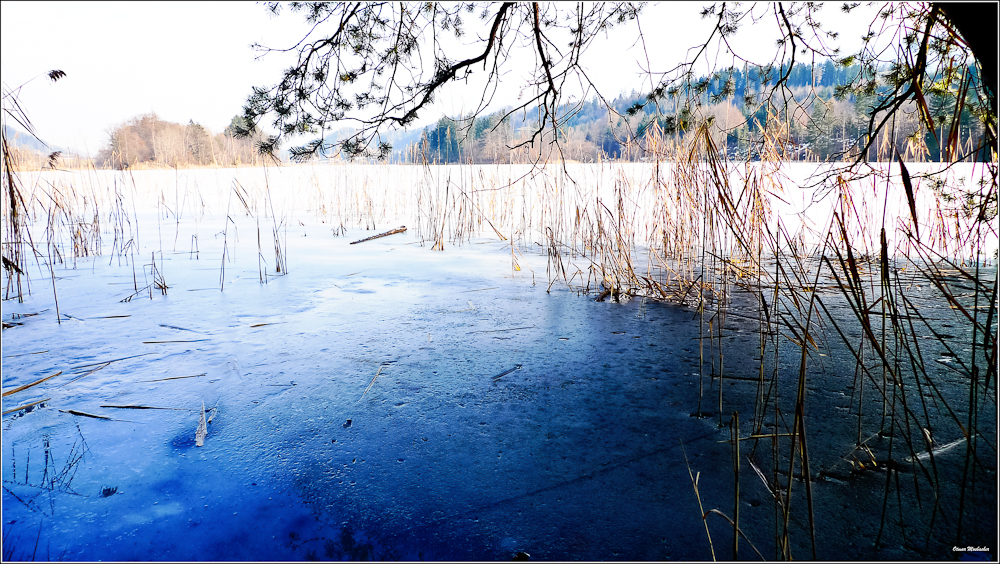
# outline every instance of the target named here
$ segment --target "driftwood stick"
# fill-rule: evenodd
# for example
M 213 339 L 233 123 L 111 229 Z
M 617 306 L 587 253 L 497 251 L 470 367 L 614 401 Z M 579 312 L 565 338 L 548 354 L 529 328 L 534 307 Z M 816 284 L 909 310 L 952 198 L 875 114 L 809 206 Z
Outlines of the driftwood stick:
M 350 243 L 352 245 L 384 237 L 395 234 L 402 233 L 406 231 L 405 225 L 400 227 L 392 230 Z

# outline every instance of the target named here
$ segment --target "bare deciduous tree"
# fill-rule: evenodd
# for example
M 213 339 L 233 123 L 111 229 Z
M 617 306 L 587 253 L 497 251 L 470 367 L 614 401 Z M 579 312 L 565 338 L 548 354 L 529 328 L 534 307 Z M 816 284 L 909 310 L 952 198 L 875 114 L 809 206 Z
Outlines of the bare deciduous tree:
M 201 125 L 191 121 L 186 125 L 164 121 L 153 112 L 135 117 L 109 130 L 108 144 L 96 155 L 96 165 L 117 168 L 131 167 L 141 163 L 162 166 L 214 165 L 229 166 L 244 164 L 256 164 L 259 156 L 253 149 L 253 141 L 260 138 L 259 132 L 252 132 L 247 139 L 234 139 L 233 129 L 243 122 L 237 117 L 223 133 L 213 136 Z

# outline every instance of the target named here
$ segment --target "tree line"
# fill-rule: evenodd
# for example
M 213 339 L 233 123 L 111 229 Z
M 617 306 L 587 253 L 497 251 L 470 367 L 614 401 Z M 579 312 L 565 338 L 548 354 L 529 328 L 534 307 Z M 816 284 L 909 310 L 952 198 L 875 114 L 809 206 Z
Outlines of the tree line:
M 699 125 L 707 122 L 717 147 L 736 160 L 758 159 L 765 129 L 781 129 L 788 160 L 845 160 L 856 156 L 856 144 L 867 133 L 871 110 L 890 85 L 883 84 L 866 92 L 849 88 L 863 68 L 846 60 L 768 68 L 724 69 L 710 76 L 691 79 L 652 98 L 633 91 L 608 101 L 597 98 L 557 107 L 556 129 L 540 131 L 541 112 L 500 110 L 486 115 L 445 117 L 407 137 L 396 137 L 403 144 L 393 152 L 392 161 L 414 163 L 489 163 L 522 162 L 540 157 L 555 143 L 565 160 L 588 162 L 611 159 L 638 160 L 650 157 L 649 138 L 655 137 L 658 149 L 676 146 Z M 95 166 L 121 169 L 134 166 L 254 166 L 262 163 L 259 145 L 267 137 L 256 127 L 248 137 L 236 134 L 249 126 L 242 116 L 236 116 L 222 133 L 215 135 L 191 120 L 187 125 L 168 122 L 151 113 L 132 118 L 110 130 L 107 144 L 95 157 Z M 897 152 L 906 159 L 920 161 L 950 160 L 960 155 L 986 161 L 985 134 L 972 91 L 960 85 L 980 78 L 974 65 L 934 83 L 926 94 L 931 118 L 942 125 L 938 131 L 928 129 L 914 101 L 906 103 L 868 149 L 868 160 L 891 159 Z M 781 75 L 791 95 L 780 106 L 762 99 L 769 86 Z M 954 137 L 962 155 L 949 154 L 945 141 Z
M 222 133 L 214 135 L 203 126 L 191 120 L 186 125 L 165 121 L 152 112 L 128 120 L 110 130 L 107 143 L 95 157 L 95 166 L 119 169 L 134 167 L 138 165 L 179 167 L 215 165 L 220 166 L 258 165 L 263 162 L 255 144 L 262 134 L 257 130 L 249 137 L 236 138 L 233 133 L 235 127 L 241 125 L 242 117 L 236 115 Z
M 558 108 L 556 134 L 545 133 L 528 142 L 538 129 L 538 117 L 526 112 L 499 111 L 485 116 L 444 117 L 426 128 L 396 156 L 404 162 L 456 163 L 483 163 L 515 161 L 557 138 L 563 158 L 586 162 L 608 159 L 638 160 L 649 156 L 647 134 L 655 133 L 658 147 L 679 143 L 700 124 L 708 122 L 715 144 L 731 158 L 757 160 L 765 130 L 781 129 L 788 160 L 845 160 L 856 157 L 860 140 L 867 134 L 872 111 L 891 88 L 887 81 L 867 91 L 847 86 L 855 82 L 863 68 L 847 59 L 838 63 L 830 59 L 818 65 L 807 64 L 748 70 L 728 68 L 709 76 L 692 79 L 652 99 L 634 92 L 607 102 L 595 99 Z M 982 112 L 971 89 L 961 87 L 979 79 L 976 67 L 972 65 L 934 83 L 926 94 L 931 119 L 941 127 L 932 130 L 926 126 L 914 101 L 904 104 L 867 150 L 867 160 L 893 159 L 896 152 L 908 160 L 939 161 L 965 157 L 981 161 L 989 158 L 984 129 L 977 112 Z M 791 95 L 780 105 L 761 101 L 762 94 L 781 75 Z M 946 143 L 951 138 L 960 154 L 949 153 Z

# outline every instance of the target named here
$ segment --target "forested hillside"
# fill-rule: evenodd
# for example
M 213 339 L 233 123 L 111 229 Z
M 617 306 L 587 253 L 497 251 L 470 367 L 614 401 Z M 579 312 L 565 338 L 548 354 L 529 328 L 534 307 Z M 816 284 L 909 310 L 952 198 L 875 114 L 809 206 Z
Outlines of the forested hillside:
M 733 68 L 686 83 L 683 88 L 647 96 L 634 92 L 609 101 L 612 112 L 598 99 L 559 107 L 559 143 L 565 158 L 584 162 L 607 158 L 641 159 L 646 156 L 645 134 L 655 131 L 663 142 L 676 142 L 708 119 L 716 143 L 735 159 L 756 159 L 761 131 L 767 127 L 786 127 L 786 157 L 795 160 L 823 160 L 849 157 L 856 141 L 866 134 L 872 108 L 892 89 L 887 83 L 866 92 L 849 87 L 862 67 L 828 60 L 814 67 L 808 64 L 762 70 Z M 426 127 L 414 142 L 400 135 L 396 157 L 407 162 L 501 162 L 532 151 L 528 137 L 538 115 L 500 111 L 480 117 L 442 117 L 435 125 Z M 884 127 L 869 153 L 868 159 L 891 158 L 893 147 L 910 160 L 941 161 L 940 140 L 956 135 L 960 149 L 973 154 L 983 137 L 981 122 L 971 112 L 973 92 L 965 89 L 957 131 L 928 131 L 920 122 L 915 104 L 903 108 L 890 127 Z M 954 114 L 959 93 L 945 84 L 934 84 L 927 93 L 932 118 L 938 124 Z M 790 95 L 787 100 L 761 100 L 761 93 L 783 75 Z M 966 68 L 965 81 L 977 79 L 975 67 Z M 535 146 L 546 143 L 552 139 L 535 139 Z

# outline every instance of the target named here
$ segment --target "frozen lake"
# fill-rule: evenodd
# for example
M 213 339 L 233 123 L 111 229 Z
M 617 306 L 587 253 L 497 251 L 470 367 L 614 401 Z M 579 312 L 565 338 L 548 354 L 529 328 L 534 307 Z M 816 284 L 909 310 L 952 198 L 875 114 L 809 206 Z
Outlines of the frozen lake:
M 201 260 L 170 253 L 159 266 L 170 289 L 118 303 L 132 293 L 132 268 L 87 260 L 58 273 L 57 284 L 64 323 L 55 326 L 52 301 L 42 278 L 25 304 L 5 304 L 4 314 L 43 312 L 4 334 L 5 388 L 60 370 L 64 374 L 16 396 L 18 402 L 47 401 L 16 420 L 4 417 L 5 526 L 14 558 L 234 560 L 325 558 L 414 559 L 506 559 L 523 550 L 534 557 L 567 559 L 704 558 L 708 556 L 679 450 L 682 439 L 698 458 L 721 434 L 713 423 L 689 417 L 696 401 L 696 326 L 689 311 L 655 303 L 599 304 L 562 288 L 551 293 L 525 269 L 512 278 L 509 249 L 485 239 L 445 253 L 431 252 L 403 234 L 351 247 L 349 240 L 370 234 L 355 230 L 335 240 L 320 228 L 295 230 L 292 274 L 259 285 L 253 255 L 239 251 L 224 292 L 218 290 L 219 269 L 202 240 Z M 203 448 L 194 446 L 201 403 L 215 410 Z M 113 409 L 106 405 L 139 405 L 171 409 Z M 68 413 L 70 409 L 114 419 L 104 420 Z
M 508 560 L 523 552 L 538 560 L 706 560 L 731 557 L 732 526 L 716 514 L 708 517 L 713 546 L 706 535 L 701 512 L 715 508 L 732 515 L 734 494 L 730 415 L 737 408 L 743 423 L 753 418 L 758 339 L 752 306 L 727 321 L 727 380 L 704 376 L 715 371 L 697 308 L 637 298 L 621 303 L 595 302 L 596 280 L 589 296 L 560 283 L 550 285 L 544 236 L 516 223 L 554 215 L 553 209 L 519 211 L 500 223 L 502 198 L 473 200 L 475 208 L 497 221 L 451 244 L 463 216 L 447 223 L 446 251 L 434 252 L 433 222 L 421 219 L 460 208 L 438 192 L 454 181 L 435 181 L 435 191 L 420 191 L 421 168 L 401 186 L 332 166 L 295 183 L 263 181 L 260 171 L 135 172 L 141 191 L 123 173 L 92 173 L 75 181 L 84 208 L 100 207 L 103 255 L 73 257 L 70 239 L 62 241 L 63 260 L 50 271 L 44 255 L 30 265 L 30 296 L 3 301 L 3 340 L 3 527 L 5 560 Z M 883 472 L 854 472 L 845 460 L 856 445 L 848 432 L 810 444 L 816 470 L 829 469 L 816 489 L 819 557 L 933 559 L 953 557 L 940 542 L 915 541 L 895 526 L 874 550 L 887 477 Z M 813 428 L 858 408 L 841 383 L 854 371 L 843 350 L 823 349 L 822 380 L 811 381 Z M 740 526 L 766 558 L 775 558 L 773 494 L 744 461 Z M 995 461 L 979 469 L 966 511 L 967 546 L 987 545 L 996 535 Z M 965 446 L 938 451 L 936 472 L 941 494 L 957 498 Z M 996 456 L 995 390 L 981 417 L 993 420 L 975 448 L 985 460 Z M 792 515 L 794 556 L 811 555 L 806 511 Z M 781 370 L 797 371 L 797 349 L 780 348 L 772 361 Z M 351 246 L 356 241 L 405 224 L 409 231 Z M 35 225 L 37 249 L 45 253 L 44 216 Z M 913 503 L 906 473 L 898 513 Z M 195 443 L 204 404 L 207 430 L 202 447 Z M 942 426 L 937 445 L 962 438 Z M 286 266 L 277 273 L 273 229 Z M 524 238 L 515 246 L 492 233 L 517 234 Z M 741 539 L 741 557 L 757 558 Z M 332 195 L 323 188 L 339 181 L 342 187 Z M 727 403 L 719 413 L 720 386 Z

